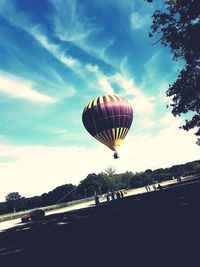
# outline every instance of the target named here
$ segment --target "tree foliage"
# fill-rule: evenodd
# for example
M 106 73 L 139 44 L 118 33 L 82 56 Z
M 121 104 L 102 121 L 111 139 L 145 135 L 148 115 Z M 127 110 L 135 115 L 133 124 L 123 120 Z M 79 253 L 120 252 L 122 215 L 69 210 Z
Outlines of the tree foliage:
M 106 168 L 105 171 L 109 177 L 109 178 L 113 179 L 112 178 L 116 172 L 115 168 L 111 166 L 110 166 Z
M 156 42 L 161 42 L 162 45 L 169 47 L 173 55 L 173 60 L 183 60 L 184 64 L 183 68 L 179 73 L 177 80 L 171 85 L 169 85 L 166 95 L 172 99 L 172 103 L 170 105 L 172 108 L 172 114 L 175 116 L 180 116 L 187 113 L 190 118 L 185 120 L 185 124 L 180 127 L 181 128 L 188 131 L 194 128 L 197 129 L 196 136 L 200 137 L 200 44 L 199 40 L 200 32 L 200 5 L 199 0 L 172 0 L 170 1 L 165 1 L 166 10 L 156 10 L 153 15 L 153 22 L 151 28 L 150 37 L 154 37 L 159 35 L 159 40 Z M 197 144 L 200 144 L 200 138 L 197 138 Z M 152 2 L 152 0 L 147 0 L 148 2 Z
M 14 202 L 20 199 L 21 197 L 21 195 L 17 192 L 12 192 L 8 194 L 8 196 L 7 194 L 5 198 L 7 202 Z
M 22 199 L 23 199 L 19 193 L 20 192 L 12 192 L 8 194 L 7 194 L 5 198 L 5 199 L 7 203 L 8 211 L 11 212 L 14 210 L 15 211 L 20 209 L 21 207 Z
M 78 198 L 82 198 L 85 197 L 85 191 L 87 196 L 88 197 L 94 196 L 95 192 L 97 194 L 102 194 L 107 192 L 112 186 L 112 182 L 108 179 L 106 174 L 102 173 L 99 174 L 91 173 L 85 179 L 81 181 L 79 186 L 78 187 L 77 192 L 77 196 Z

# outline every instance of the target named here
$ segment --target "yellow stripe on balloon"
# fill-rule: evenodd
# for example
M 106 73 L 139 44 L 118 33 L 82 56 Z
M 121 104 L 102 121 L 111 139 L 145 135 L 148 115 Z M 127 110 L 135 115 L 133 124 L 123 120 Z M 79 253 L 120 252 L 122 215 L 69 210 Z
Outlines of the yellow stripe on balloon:
M 91 101 L 90 102 L 87 107 L 89 110 L 92 106 L 93 100 Z
M 103 98 L 103 96 L 100 96 L 99 98 L 99 102 L 100 104 L 104 103 Z
M 115 139 L 118 139 L 119 137 L 119 128 L 116 128 L 116 135 Z
M 93 106 L 96 106 L 97 104 L 97 102 L 98 98 L 96 98 L 95 100 L 94 98 Z
M 124 139 L 128 131 L 128 128 L 124 128 L 124 130 L 122 138 Z
M 109 102 L 111 102 L 110 96 L 108 95 L 104 96 L 106 97 L 106 101 Z
M 120 100 L 121 101 L 126 102 L 125 99 L 124 99 L 120 96 L 118 96 Z
M 114 95 L 112 95 L 112 97 L 114 101 L 118 101 L 118 98 Z
M 115 133 L 115 129 L 113 127 L 112 130 L 113 139 L 116 139 Z

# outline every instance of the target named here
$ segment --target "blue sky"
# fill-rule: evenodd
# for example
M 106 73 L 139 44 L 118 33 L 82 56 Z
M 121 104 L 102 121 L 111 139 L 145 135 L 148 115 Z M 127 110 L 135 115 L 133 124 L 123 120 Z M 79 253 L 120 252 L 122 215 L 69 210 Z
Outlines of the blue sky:
M 16 191 L 27 197 L 41 194 L 53 189 L 57 186 L 67 183 L 77 184 L 90 173 L 103 171 L 110 166 L 114 167 L 117 173 L 128 171 L 142 171 L 148 168 L 166 167 L 199 159 L 199 150 L 195 143 L 195 137 L 192 132 L 188 133 L 178 129 L 182 122 L 182 118 L 174 118 L 166 107 L 170 100 L 165 97 L 165 92 L 168 87 L 176 78 L 182 62 L 173 62 L 169 49 L 165 48 L 158 44 L 153 46 L 154 41 L 148 37 L 151 21 L 151 16 L 155 8 L 163 8 L 162 1 L 157 1 L 153 4 L 149 4 L 144 1 L 98 0 L 0 0 L 0 165 L 1 183 L 0 202 L 9 192 Z M 83 107 L 91 100 L 103 94 L 118 94 L 128 99 L 133 106 L 134 114 L 134 121 L 129 133 L 121 147 L 121 156 L 119 160 L 113 160 L 112 152 L 90 136 L 83 127 L 81 119 Z

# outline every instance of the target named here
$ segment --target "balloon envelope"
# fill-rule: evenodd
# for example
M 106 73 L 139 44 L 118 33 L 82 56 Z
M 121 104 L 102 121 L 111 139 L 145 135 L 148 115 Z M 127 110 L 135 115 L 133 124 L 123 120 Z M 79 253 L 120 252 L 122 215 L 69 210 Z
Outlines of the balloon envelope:
M 131 126 L 133 118 L 133 111 L 131 106 L 129 102 L 125 99 L 120 96 L 114 95 L 107 95 L 103 96 L 100 96 L 92 101 L 84 108 L 82 116 L 82 120 L 83 124 L 88 132 L 99 141 L 111 149 L 111 150 L 116 151 L 118 147 L 121 143 L 127 134 L 129 129 Z

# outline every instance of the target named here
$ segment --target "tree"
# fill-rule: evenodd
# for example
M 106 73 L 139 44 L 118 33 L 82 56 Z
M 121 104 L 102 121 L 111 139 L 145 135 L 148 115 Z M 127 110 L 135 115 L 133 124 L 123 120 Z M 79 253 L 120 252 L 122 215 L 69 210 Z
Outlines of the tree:
M 94 173 L 90 173 L 92 174 L 88 174 L 88 175 L 85 179 L 81 181 L 79 187 L 78 185 L 77 193 L 78 197 L 82 197 L 81 198 L 85 197 L 85 189 L 87 193 L 87 197 L 95 196 L 94 195 L 95 191 L 98 194 L 106 193 L 110 188 L 110 183 L 103 173 L 96 174 Z
M 14 202 L 20 199 L 21 197 L 21 195 L 17 192 L 12 192 L 8 194 L 8 196 L 7 194 L 5 198 L 7 202 Z
M 108 177 L 112 179 L 114 175 L 116 172 L 116 170 L 111 166 L 110 166 L 106 168 L 105 171 L 107 173 Z
M 187 113 L 189 119 L 185 119 L 185 124 L 179 127 L 188 131 L 194 128 L 198 130 L 195 133 L 197 137 L 197 144 L 200 145 L 200 119 L 200 44 L 199 40 L 200 32 L 200 7 L 199 0 L 171 0 L 169 1 L 165 1 L 165 5 L 166 9 L 164 11 L 156 10 L 153 15 L 153 21 L 149 35 L 150 37 L 154 37 L 158 34 L 161 38 L 155 43 L 159 42 L 166 47 L 170 48 L 173 55 L 173 60 L 183 60 L 184 64 L 183 68 L 179 73 L 177 80 L 172 85 L 171 84 L 165 94 L 172 99 L 172 103 L 170 105 L 172 108 L 172 114 L 175 116 L 180 116 Z M 149 2 L 154 2 L 151 0 L 145 0 Z
M 130 182 L 131 178 L 133 175 L 133 173 L 132 172 L 128 172 L 128 171 L 122 174 L 122 179 L 123 187 L 128 189 L 130 186 Z
M 18 208 L 20 204 L 20 200 L 22 199 L 21 195 L 17 192 L 12 192 L 5 196 L 6 201 L 8 204 L 10 211 L 13 211 L 13 209 L 15 213 L 16 209 L 17 208 Z

